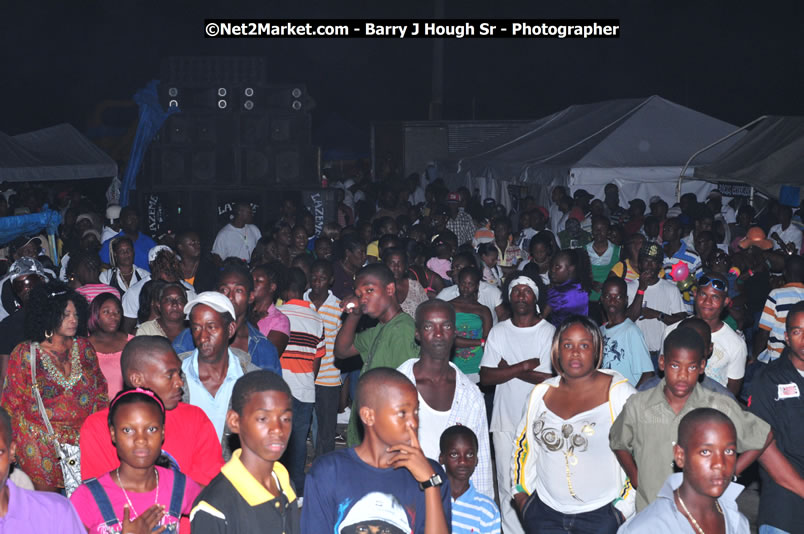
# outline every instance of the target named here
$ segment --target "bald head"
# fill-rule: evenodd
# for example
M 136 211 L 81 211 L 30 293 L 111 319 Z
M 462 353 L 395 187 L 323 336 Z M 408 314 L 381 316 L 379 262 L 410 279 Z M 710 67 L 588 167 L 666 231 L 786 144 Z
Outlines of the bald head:
M 693 410 L 684 416 L 679 424 L 677 444 L 686 451 L 692 444 L 696 436 L 700 436 L 702 427 L 706 425 L 724 425 L 729 428 L 733 436 L 736 436 L 736 430 L 734 424 L 724 413 L 712 408 L 698 408 Z
M 356 397 L 357 410 L 367 407 L 374 409 L 378 406 L 380 402 L 386 398 L 388 388 L 403 389 L 408 389 L 416 394 L 416 390 L 412 383 L 405 375 L 393 368 L 379 367 L 368 371 L 361 376 L 358 383 Z
M 439 299 L 433 299 L 431 300 L 427 300 L 421 303 L 417 308 L 415 314 L 415 323 L 417 328 L 420 327 L 428 313 L 434 310 L 442 310 L 448 313 L 454 322 L 456 313 L 453 305 L 446 301 Z
M 162 356 L 166 353 L 170 353 L 175 357 L 175 352 L 171 344 L 167 338 L 160 336 L 137 336 L 127 343 L 122 352 L 121 357 L 121 371 L 124 382 L 126 386 L 132 386 L 129 382 L 129 377 L 132 372 L 139 372 L 143 371 L 147 364 L 154 359 Z

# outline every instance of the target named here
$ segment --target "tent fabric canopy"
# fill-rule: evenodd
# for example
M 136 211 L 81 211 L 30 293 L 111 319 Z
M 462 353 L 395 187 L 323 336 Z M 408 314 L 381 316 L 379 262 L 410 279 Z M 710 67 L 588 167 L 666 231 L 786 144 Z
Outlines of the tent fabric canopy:
M 734 131 L 735 126 L 656 96 L 646 98 L 610 100 L 591 104 L 575 105 L 533 122 L 515 132 L 492 140 L 484 146 L 474 147 L 458 157 L 458 174 L 543 186 L 566 185 L 574 189 L 583 188 L 601 197 L 603 186 L 609 182 L 618 183 L 624 195 L 631 197 L 658 194 L 669 199 L 674 196 L 675 184 L 684 164 L 694 152 Z M 738 135 L 704 153 L 695 163 L 710 163 L 731 147 L 742 136 Z M 685 187 L 697 193 L 706 184 L 686 182 Z
M 14 136 L 0 133 L 0 182 L 21 182 L 67 180 L 98 178 L 109 178 L 117 175 L 117 164 L 104 152 L 83 135 L 70 124 L 61 124 L 55 126 Z
M 17 216 L 0 217 L 0 244 L 5 244 L 22 235 L 33 235 L 45 229 L 47 233 L 51 235 L 55 234 L 62 221 L 62 217 L 58 211 L 50 210 L 46 204 L 42 211 L 37 213 Z
M 709 165 L 697 167 L 693 173 L 696 178 L 714 182 L 738 182 L 748 184 L 770 196 L 779 198 L 781 187 L 785 185 L 801 185 L 804 172 L 804 117 L 784 116 L 772 116 L 765 119 L 751 129 L 742 139 Z

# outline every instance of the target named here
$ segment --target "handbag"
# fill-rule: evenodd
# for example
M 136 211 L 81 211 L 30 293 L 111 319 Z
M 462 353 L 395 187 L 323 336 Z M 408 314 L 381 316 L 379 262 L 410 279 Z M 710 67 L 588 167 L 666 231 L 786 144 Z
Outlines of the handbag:
M 30 357 L 30 361 L 32 384 L 32 390 L 37 402 L 38 408 L 46 426 L 47 432 L 54 445 L 59 458 L 59 463 L 63 476 L 64 485 L 66 496 L 69 497 L 82 482 L 80 464 L 80 446 L 67 443 L 61 443 L 56 436 L 51 425 L 41 398 L 36 379 L 36 361 L 39 348 L 39 344 L 35 342 L 31 344 Z

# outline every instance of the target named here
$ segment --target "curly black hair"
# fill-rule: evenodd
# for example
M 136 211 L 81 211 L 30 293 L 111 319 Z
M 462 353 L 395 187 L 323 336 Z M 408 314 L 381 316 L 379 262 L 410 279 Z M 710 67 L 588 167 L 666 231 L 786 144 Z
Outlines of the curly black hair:
M 78 270 L 81 265 L 86 264 L 95 271 L 100 273 L 101 269 L 101 261 L 99 255 L 94 251 L 74 250 L 70 255 L 66 268 L 66 273 L 68 276 L 77 276 Z
M 167 281 L 177 282 L 183 279 L 183 273 L 178 259 L 174 251 L 170 250 L 160 250 L 156 255 L 153 261 L 149 263 L 152 279 L 157 279 L 161 278 Z
M 62 323 L 68 302 L 73 302 L 78 314 L 78 327 L 76 335 L 82 337 L 87 336 L 88 310 L 88 303 L 84 297 L 60 281 L 52 281 L 36 287 L 31 291 L 29 303 L 26 307 L 25 326 L 24 331 L 26 339 L 38 342 L 45 341 L 45 332 L 55 332 Z

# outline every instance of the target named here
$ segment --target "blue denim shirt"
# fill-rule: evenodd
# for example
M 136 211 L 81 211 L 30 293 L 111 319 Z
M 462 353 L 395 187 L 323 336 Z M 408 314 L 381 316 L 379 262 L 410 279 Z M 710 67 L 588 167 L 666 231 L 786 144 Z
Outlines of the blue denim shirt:
M 251 323 L 247 323 L 248 333 L 248 352 L 251 357 L 251 362 L 259 368 L 273 372 L 277 375 L 282 376 L 281 368 L 277 351 L 273 344 L 255 327 Z M 186 328 L 176 337 L 172 344 L 177 354 L 181 354 L 185 352 L 193 351 L 195 348 L 190 329 Z
M 673 493 L 681 484 L 683 480 L 683 473 L 675 473 L 669 476 L 654 502 L 641 512 L 631 518 L 618 529 L 618 534 L 625 534 L 649 532 L 668 532 L 688 534 L 697 534 L 683 512 L 676 506 Z M 743 490 L 743 486 L 732 481 L 718 500 L 724 515 L 727 534 L 750 534 L 749 520 L 738 510 L 736 499 Z

